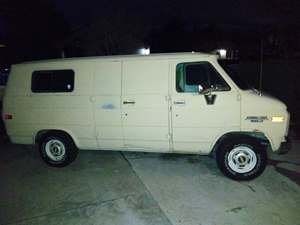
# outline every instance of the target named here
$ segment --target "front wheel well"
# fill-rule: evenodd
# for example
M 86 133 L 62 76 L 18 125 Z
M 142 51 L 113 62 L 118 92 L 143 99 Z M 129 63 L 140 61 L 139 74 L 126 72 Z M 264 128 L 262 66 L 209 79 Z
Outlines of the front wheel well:
M 259 132 L 229 132 L 231 133 L 227 133 L 218 138 L 218 139 L 213 146 L 211 154 L 215 157 L 215 153 L 219 146 L 225 141 L 232 139 L 240 138 L 244 137 L 252 139 L 256 139 L 254 140 L 261 142 L 259 143 L 265 146 L 269 146 L 270 144 L 269 140 L 268 139 L 263 133 Z

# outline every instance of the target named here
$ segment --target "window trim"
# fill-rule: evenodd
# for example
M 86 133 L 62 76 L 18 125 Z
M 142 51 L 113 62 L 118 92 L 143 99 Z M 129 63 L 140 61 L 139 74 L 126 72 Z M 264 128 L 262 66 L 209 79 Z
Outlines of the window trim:
M 42 70 L 36 70 L 32 71 L 31 76 L 31 92 L 35 94 L 68 94 L 74 92 L 75 86 L 75 71 L 72 69 L 55 69 L 51 70 L 51 69 L 44 70 L 40 69 Z M 72 72 L 73 82 L 71 89 L 67 91 L 63 91 L 45 90 L 33 90 L 33 80 L 35 73 L 52 73 L 56 71 L 70 71 Z
M 206 63 L 210 65 L 214 70 L 217 74 L 224 82 L 228 87 L 228 90 L 214 90 L 211 92 L 226 92 L 231 91 L 232 88 L 231 87 L 228 83 L 223 77 L 219 71 L 215 67 L 211 62 L 207 61 L 195 61 L 191 62 L 181 62 L 176 64 L 175 69 L 175 87 L 176 93 L 179 93 L 194 94 L 199 92 L 187 92 L 183 91 L 183 92 L 178 91 L 177 80 L 177 66 L 181 64 L 185 65 L 184 66 L 183 70 L 185 76 L 185 70 L 186 66 L 198 64 L 201 64 Z M 186 75 L 185 77 L 184 75 L 184 81 L 186 85 Z

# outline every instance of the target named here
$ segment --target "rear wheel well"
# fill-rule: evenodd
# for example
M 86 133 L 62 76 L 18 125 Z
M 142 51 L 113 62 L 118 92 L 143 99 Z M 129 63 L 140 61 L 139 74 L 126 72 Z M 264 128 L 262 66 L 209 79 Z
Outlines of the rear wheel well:
M 75 143 L 74 140 L 70 134 L 69 135 L 66 131 L 60 130 L 50 129 L 48 130 L 42 130 L 37 133 L 35 137 L 35 143 L 38 144 L 45 138 L 50 135 L 67 136 Z

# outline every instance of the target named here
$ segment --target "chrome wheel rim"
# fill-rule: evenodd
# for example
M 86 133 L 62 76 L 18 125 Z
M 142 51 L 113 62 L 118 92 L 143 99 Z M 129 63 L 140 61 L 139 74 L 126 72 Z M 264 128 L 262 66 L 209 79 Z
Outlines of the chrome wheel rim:
M 66 151 L 65 146 L 62 141 L 55 139 L 51 139 L 53 140 L 49 140 L 45 145 L 45 150 L 47 155 L 51 160 L 56 161 L 61 161 L 65 156 Z
M 228 162 L 228 166 L 234 171 L 238 173 L 246 173 L 251 171 L 252 170 L 253 170 L 257 163 L 257 157 L 254 151 L 250 148 L 246 146 L 237 146 L 230 151 L 227 158 Z

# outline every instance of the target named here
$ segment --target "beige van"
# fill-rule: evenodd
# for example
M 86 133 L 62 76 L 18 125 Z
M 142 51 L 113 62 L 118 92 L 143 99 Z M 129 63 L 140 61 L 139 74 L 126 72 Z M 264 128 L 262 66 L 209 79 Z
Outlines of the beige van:
M 233 179 L 244 180 L 252 179 L 262 173 L 266 165 L 267 158 L 266 149 L 268 144 L 273 151 L 278 151 L 288 132 L 289 116 L 285 104 L 272 97 L 258 94 L 255 90 L 250 89 L 232 74 L 229 69 L 220 65 L 216 55 L 197 53 L 176 53 L 172 54 L 156 54 L 144 56 L 116 56 L 61 59 L 21 63 L 12 66 L 4 98 L 3 119 L 11 142 L 22 144 L 38 144 L 42 159 L 51 166 L 62 167 L 67 165 L 75 159 L 78 149 L 89 149 L 199 154 L 206 155 L 214 153 L 218 166 L 225 175 Z

